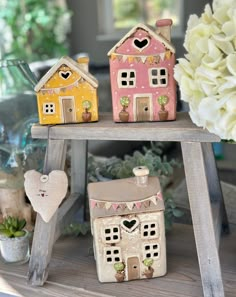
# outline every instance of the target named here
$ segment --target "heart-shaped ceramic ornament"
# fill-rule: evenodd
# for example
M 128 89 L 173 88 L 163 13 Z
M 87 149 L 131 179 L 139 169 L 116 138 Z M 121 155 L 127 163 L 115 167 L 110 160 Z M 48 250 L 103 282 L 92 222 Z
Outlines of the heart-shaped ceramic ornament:
M 122 228 L 126 231 L 130 233 L 132 232 L 138 227 L 139 223 L 139 222 L 138 218 L 132 218 L 130 219 L 126 218 L 122 220 L 121 223 Z
M 66 195 L 68 187 L 68 180 L 67 176 L 64 171 L 56 170 L 49 173 L 49 175 L 43 175 L 35 170 L 31 170 L 26 172 L 24 176 L 25 180 L 24 185 L 26 194 L 30 201 L 34 210 L 41 215 L 42 219 L 46 222 L 49 222 L 55 212 Z

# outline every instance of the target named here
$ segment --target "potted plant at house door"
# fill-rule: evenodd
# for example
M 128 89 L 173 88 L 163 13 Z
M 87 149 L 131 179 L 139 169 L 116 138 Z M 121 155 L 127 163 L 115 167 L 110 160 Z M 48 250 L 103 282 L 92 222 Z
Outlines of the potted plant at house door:
M 88 100 L 86 100 L 82 102 L 82 104 L 84 111 L 82 114 L 82 118 L 84 122 L 88 122 L 91 121 L 92 114 L 88 111 L 91 109 L 92 105 L 90 101 Z
M 119 114 L 119 117 L 122 122 L 128 122 L 129 118 L 129 113 L 125 110 L 128 108 L 130 101 L 130 99 L 126 96 L 122 96 L 120 99 L 120 103 L 122 107 L 122 109 Z
M 24 229 L 26 223 L 26 219 L 21 219 L 14 217 L 8 216 L 10 217 L 5 218 L 2 224 L 0 224 L 0 244 L 1 256 L 5 263 L 13 263 L 22 264 L 28 261 L 29 257 L 29 242 L 28 231 Z
M 159 115 L 160 122 L 161 121 L 166 121 L 168 118 L 168 112 L 165 108 L 165 105 L 168 103 L 169 99 L 166 95 L 162 95 L 160 96 L 159 96 L 157 100 L 158 100 L 158 104 L 162 107 L 161 108 L 158 113 Z

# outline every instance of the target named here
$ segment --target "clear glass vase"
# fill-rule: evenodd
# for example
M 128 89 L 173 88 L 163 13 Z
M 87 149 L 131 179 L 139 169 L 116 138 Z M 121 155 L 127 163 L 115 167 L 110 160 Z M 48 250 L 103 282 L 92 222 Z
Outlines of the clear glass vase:
M 14 209 L 14 199 L 18 201 L 25 199 L 23 190 L 24 182 L 24 171 L 31 169 L 39 169 L 42 165 L 44 152 L 41 143 L 36 141 L 31 138 L 31 127 L 33 123 L 38 122 L 37 107 L 37 102 L 34 88 L 36 80 L 27 63 L 21 60 L 0 60 L 0 200 L 3 195 L 8 197 L 4 209 L 0 209 L 0 213 L 4 216 L 9 215 L 16 215 L 23 216 L 24 209 L 20 211 L 23 213 L 18 213 L 17 209 Z M 9 191 L 5 192 L 7 188 Z

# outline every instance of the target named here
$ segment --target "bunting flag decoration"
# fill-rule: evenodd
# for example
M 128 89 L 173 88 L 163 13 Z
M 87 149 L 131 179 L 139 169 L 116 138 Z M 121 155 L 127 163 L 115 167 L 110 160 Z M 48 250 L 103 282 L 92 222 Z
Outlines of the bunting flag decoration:
M 57 88 L 45 88 L 41 89 L 41 91 L 43 95 L 49 94 L 53 95 L 51 94 L 59 94 L 61 92 L 66 92 L 67 90 L 71 90 L 75 87 L 78 87 L 80 83 L 83 83 L 85 81 L 82 77 L 80 78 L 71 84 L 70 85 Z
M 157 205 L 163 202 L 163 197 L 161 191 L 160 191 L 155 195 L 150 197 L 142 200 L 134 201 L 120 202 L 100 201 L 92 199 L 90 199 L 91 210 L 92 209 L 96 208 L 109 210 L 112 209 L 113 211 L 129 209 L 131 211 L 136 208 L 138 210 L 143 209 L 141 208 L 146 209 L 154 205 Z
M 170 59 L 171 55 L 172 54 L 170 50 L 167 51 L 156 55 L 129 55 L 112 53 L 111 56 L 111 60 L 113 61 L 117 59 L 118 59 L 118 61 L 126 62 L 127 61 L 130 63 L 134 63 L 134 62 L 138 63 L 143 62 L 141 63 L 146 63 L 146 62 L 150 64 L 156 63 L 156 64 L 160 62 L 160 60 L 163 61 L 166 59 Z

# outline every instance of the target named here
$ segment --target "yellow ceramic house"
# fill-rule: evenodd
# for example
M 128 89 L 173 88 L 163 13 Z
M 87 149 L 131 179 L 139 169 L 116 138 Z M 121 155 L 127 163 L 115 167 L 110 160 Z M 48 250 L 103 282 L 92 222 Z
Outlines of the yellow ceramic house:
M 88 57 L 82 57 L 78 59 L 78 63 L 69 57 L 62 57 L 41 79 L 35 87 L 35 90 L 37 94 L 37 98 L 39 118 L 39 122 L 43 125 L 52 124 L 75 123 L 95 121 L 98 121 L 98 98 L 97 94 L 98 82 L 95 77 L 90 74 L 88 70 L 88 64 L 89 60 Z

